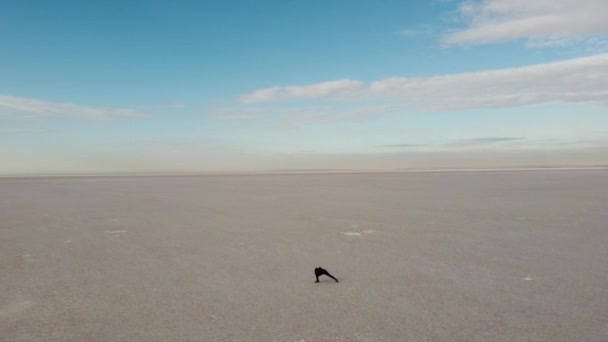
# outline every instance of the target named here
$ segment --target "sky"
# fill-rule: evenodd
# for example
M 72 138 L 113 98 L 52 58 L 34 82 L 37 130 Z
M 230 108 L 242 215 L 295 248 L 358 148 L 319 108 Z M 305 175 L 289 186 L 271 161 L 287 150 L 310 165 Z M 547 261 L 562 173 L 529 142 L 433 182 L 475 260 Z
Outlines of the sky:
M 4 1 L 0 5 L 0 175 L 39 174 L 173 173 L 285 170 L 390 170 L 436 168 L 482 168 L 608 165 L 608 0 L 398 0 L 300 1 L 295 0 L 139 1 Z

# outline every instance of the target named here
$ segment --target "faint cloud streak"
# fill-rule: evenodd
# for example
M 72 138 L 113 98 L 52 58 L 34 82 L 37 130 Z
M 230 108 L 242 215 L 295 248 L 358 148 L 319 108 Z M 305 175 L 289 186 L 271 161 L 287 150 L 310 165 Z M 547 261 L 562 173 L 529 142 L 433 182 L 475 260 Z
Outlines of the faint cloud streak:
M 429 146 L 431 145 L 427 144 L 413 144 L 406 143 L 402 144 L 389 144 L 377 146 L 377 147 L 386 148 L 412 148 Z
M 61 116 L 72 117 L 91 120 L 105 120 L 118 118 L 135 117 L 141 117 L 144 115 L 133 109 L 121 108 L 113 108 L 91 107 L 79 105 L 71 103 L 62 103 L 52 102 L 36 99 L 19 97 L 4 95 L 0 95 L 0 113 L 4 112 L 10 115 L 15 115 L 23 117 L 57 117 Z
M 446 144 L 445 146 L 472 147 L 483 146 L 504 143 L 515 142 L 524 140 L 524 138 L 518 137 L 482 137 L 484 138 L 466 139 L 457 141 Z
M 306 99 L 328 97 L 338 97 L 342 95 L 346 95 L 350 96 L 363 88 L 363 83 L 355 80 L 344 79 L 307 85 L 298 86 L 276 87 L 261 89 L 243 95 L 239 98 L 239 102 L 246 104 L 270 102 L 285 99 Z

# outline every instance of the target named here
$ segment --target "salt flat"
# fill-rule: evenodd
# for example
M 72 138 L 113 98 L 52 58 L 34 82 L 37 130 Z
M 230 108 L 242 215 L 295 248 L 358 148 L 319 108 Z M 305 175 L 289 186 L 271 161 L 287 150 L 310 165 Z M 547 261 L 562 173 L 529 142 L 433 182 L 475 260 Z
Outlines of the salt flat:
M 0 178 L 0 341 L 608 341 L 608 171 L 569 171 L 281 175 L 177 177 Z M 328 280 L 316 285 L 313 270 L 321 265 L 340 279 L 338 284 Z

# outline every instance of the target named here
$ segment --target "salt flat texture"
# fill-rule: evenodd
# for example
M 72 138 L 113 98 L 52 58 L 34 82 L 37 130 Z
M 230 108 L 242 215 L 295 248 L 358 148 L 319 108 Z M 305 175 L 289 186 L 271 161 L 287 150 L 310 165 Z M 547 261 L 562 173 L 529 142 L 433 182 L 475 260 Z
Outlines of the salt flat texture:
M 608 341 L 608 171 L 593 171 L 290 175 L 179 177 L 0 179 L 0 341 Z M 329 280 L 315 284 L 313 270 L 321 265 L 340 279 L 340 284 Z

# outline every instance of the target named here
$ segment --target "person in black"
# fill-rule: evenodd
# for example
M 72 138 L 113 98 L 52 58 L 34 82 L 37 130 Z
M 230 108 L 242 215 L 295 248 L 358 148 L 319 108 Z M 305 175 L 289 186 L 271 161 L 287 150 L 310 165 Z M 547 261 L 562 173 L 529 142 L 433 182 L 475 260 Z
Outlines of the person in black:
M 319 277 L 323 275 L 325 275 L 333 279 L 337 282 L 339 282 L 339 280 L 333 276 L 326 270 L 320 267 L 316 267 L 318 268 L 315 268 L 315 273 L 316 279 L 315 283 L 319 283 Z

